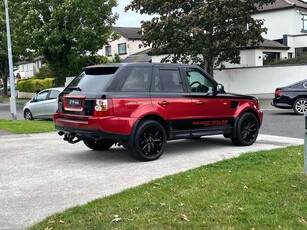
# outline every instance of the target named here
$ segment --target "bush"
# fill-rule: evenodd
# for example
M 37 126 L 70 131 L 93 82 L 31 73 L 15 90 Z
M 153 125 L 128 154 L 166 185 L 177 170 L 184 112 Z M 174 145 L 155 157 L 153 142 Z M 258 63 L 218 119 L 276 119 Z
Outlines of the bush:
M 21 92 L 36 92 L 44 89 L 53 87 L 53 78 L 38 79 L 36 78 L 32 78 L 28 79 L 18 80 L 17 85 L 17 89 Z
M 270 62 L 266 64 L 273 65 L 279 65 L 296 64 L 307 64 L 307 55 L 302 55 L 295 58 L 291 58 L 289 59 L 279 60 L 274 62 Z

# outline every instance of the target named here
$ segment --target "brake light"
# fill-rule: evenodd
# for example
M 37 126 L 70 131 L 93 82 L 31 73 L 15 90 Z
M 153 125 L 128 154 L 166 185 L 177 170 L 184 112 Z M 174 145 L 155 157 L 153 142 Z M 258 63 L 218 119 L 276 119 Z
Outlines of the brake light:
M 276 90 L 275 93 L 275 95 L 280 96 L 281 96 L 281 90 Z
M 102 99 L 96 99 L 94 107 L 94 116 L 108 116 L 113 115 L 113 111 L 112 100 Z

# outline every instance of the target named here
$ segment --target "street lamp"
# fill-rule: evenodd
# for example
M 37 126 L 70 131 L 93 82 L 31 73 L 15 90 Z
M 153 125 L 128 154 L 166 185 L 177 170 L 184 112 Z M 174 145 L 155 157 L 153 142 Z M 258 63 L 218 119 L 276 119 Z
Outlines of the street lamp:
M 12 53 L 11 42 L 10 26 L 9 19 L 8 4 L 7 0 L 4 0 L 5 5 L 6 23 L 7 37 L 8 55 L 9 68 L 10 84 L 10 95 L 11 93 L 10 100 L 10 109 L 12 116 L 12 120 L 16 120 L 17 119 L 16 110 L 15 88 L 15 83 L 13 69 Z

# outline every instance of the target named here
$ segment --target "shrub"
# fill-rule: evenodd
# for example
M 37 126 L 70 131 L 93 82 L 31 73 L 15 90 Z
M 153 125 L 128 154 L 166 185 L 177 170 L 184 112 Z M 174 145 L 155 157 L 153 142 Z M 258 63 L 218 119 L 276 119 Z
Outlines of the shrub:
M 296 64 L 307 64 L 307 55 L 303 55 L 293 58 L 281 60 L 276 61 L 267 63 L 267 64 L 272 65 L 279 65 Z
M 18 80 L 17 85 L 18 90 L 22 92 L 36 92 L 47 88 L 51 88 L 53 85 L 53 78 L 38 79 L 36 78 L 29 78 L 31 79 L 26 79 Z

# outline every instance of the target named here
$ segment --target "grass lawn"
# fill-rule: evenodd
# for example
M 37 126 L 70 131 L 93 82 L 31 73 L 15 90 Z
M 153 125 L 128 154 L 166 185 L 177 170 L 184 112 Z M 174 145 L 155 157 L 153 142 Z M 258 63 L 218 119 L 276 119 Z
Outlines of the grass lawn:
M 178 174 L 159 179 L 129 190 L 107 197 L 93 201 L 85 205 L 74 207 L 62 213 L 48 217 L 42 222 L 29 229 L 142 229 L 256 229 L 307 229 L 307 178 L 304 174 L 303 164 L 304 152 L 303 146 L 297 146 L 287 148 L 246 154 L 234 159 L 223 161 Z
M 39 133 L 44 132 L 48 132 L 55 131 L 53 121 L 33 120 L 34 121 L 22 120 L 14 120 L 16 121 L 8 120 L 0 120 L 0 130 L 4 130 L 12 133 L 19 134 Z
M 24 105 L 24 104 L 30 100 L 31 99 L 24 99 L 16 98 L 16 104 Z M 2 97 L 4 98 L 0 98 L 0 103 L 8 103 L 10 102 L 10 98 L 8 97 Z

